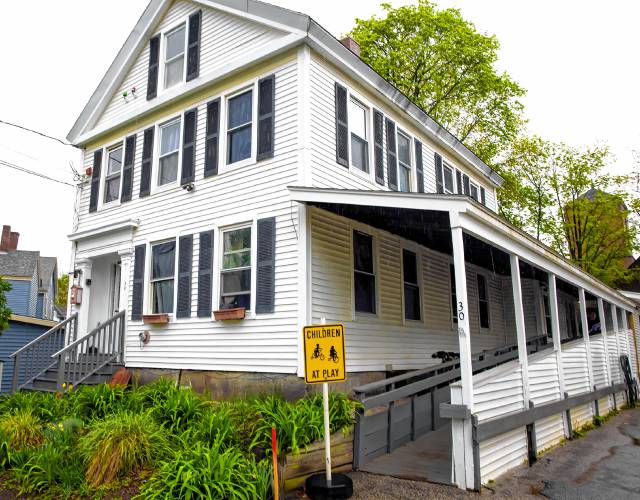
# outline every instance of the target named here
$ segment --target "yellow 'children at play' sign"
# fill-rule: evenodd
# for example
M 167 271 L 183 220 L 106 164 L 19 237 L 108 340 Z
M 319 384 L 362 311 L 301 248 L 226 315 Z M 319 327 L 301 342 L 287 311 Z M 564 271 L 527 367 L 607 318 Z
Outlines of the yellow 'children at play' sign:
M 318 325 L 303 327 L 303 336 L 305 367 L 305 382 L 309 384 L 316 383 L 342 381 L 346 380 L 346 368 L 344 342 L 344 326 L 339 324 Z

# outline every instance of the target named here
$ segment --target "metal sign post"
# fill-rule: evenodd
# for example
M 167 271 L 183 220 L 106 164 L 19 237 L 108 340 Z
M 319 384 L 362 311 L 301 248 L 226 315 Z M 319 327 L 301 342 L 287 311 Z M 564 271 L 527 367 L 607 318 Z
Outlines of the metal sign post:
M 344 326 L 340 324 L 326 324 L 325 318 L 321 318 L 321 324 L 303 327 L 303 338 L 305 369 L 305 383 L 310 384 L 322 383 L 325 453 L 325 474 L 316 474 L 308 477 L 305 483 L 306 494 L 313 500 L 318 500 L 328 498 L 349 498 L 352 494 L 353 490 L 351 478 L 343 474 L 332 475 L 329 399 L 329 382 L 346 381 L 346 369 L 344 339 Z

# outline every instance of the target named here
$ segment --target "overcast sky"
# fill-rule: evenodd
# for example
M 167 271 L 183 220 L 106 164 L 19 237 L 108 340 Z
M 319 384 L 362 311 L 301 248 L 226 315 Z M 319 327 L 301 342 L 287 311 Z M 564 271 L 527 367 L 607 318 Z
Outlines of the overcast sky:
M 633 166 L 632 150 L 640 148 L 640 106 L 638 101 L 639 69 L 638 62 L 640 2 L 613 0 L 607 2 L 578 0 L 438 0 L 439 7 L 456 7 L 483 32 L 496 35 L 502 44 L 499 66 L 529 91 L 525 100 L 530 131 L 551 139 L 579 145 L 607 142 L 615 153 L 615 163 L 609 168 L 618 172 L 628 172 Z M 23 2 L 2 2 L 0 37 L 3 61 L 0 82 L 0 120 L 13 122 L 64 138 L 147 4 L 147 0 L 31 0 L 27 36 L 24 22 L 25 6 Z M 21 234 L 19 248 L 58 257 L 60 270 L 69 271 L 70 246 L 66 237 L 72 230 L 74 188 L 12 170 L 0 164 L 0 224 L 9 224 Z M 72 183 L 70 162 L 80 170 L 80 153 L 76 150 L 0 124 L 0 159 Z M 365 18 L 382 13 L 377 0 L 272 0 L 275 4 L 307 13 L 337 37 L 349 31 L 356 17 Z M 397 5 L 411 2 L 398 0 L 390 3 Z

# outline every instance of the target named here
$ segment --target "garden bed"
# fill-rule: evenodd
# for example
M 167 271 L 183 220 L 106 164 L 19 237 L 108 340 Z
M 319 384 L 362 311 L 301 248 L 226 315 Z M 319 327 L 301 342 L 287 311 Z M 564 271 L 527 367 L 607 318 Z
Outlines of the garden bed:
M 296 488 L 307 474 L 322 468 L 324 461 L 321 441 L 323 429 L 322 398 L 316 394 L 291 403 L 275 396 L 226 402 L 212 401 L 187 388 L 179 388 L 171 381 L 161 380 L 153 384 L 133 389 L 104 385 L 80 388 L 63 394 L 29 392 L 0 397 L 0 465 L 3 481 L 0 499 L 6 493 L 28 497 L 85 498 L 129 498 L 152 499 L 208 496 L 213 498 L 268 499 L 271 495 L 271 427 L 277 428 L 279 457 L 285 457 L 284 472 L 287 487 Z M 357 403 L 348 399 L 345 394 L 330 394 L 332 442 L 336 467 L 345 467 L 351 462 L 352 438 L 349 429 L 353 423 Z

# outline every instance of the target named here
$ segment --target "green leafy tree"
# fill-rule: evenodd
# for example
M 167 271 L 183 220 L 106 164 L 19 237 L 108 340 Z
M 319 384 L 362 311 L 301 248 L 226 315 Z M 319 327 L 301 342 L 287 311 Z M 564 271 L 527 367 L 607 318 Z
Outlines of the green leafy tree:
M 551 235 L 554 247 L 586 271 L 612 286 L 617 286 L 635 277 L 635 271 L 624 267 L 624 259 L 637 249 L 637 225 L 628 206 L 636 207 L 638 202 L 623 189 L 630 179 L 627 175 L 609 175 L 603 171 L 610 158 L 609 148 L 600 146 L 578 149 L 561 143 L 554 145 L 552 153 L 552 174 L 548 180 L 554 197 L 555 227 Z
M 64 274 L 57 278 L 57 290 L 55 300 L 56 305 L 64 308 L 67 304 L 68 291 L 69 285 L 69 274 Z
M 526 91 L 507 74 L 499 72 L 495 66 L 499 44 L 495 37 L 479 33 L 473 24 L 465 20 L 458 9 L 438 10 L 434 4 L 426 0 L 419 0 L 418 4 L 393 8 L 388 4 L 381 4 L 386 14 L 383 18 L 358 19 L 350 34 L 360 45 L 362 59 L 405 94 L 411 100 L 455 135 L 489 165 L 508 149 L 508 145 L 516 138 L 523 123 L 521 98 Z
M 7 304 L 8 303 L 6 295 L 12 288 L 11 284 L 7 281 L 0 277 L 0 333 L 9 327 L 8 322 L 10 318 L 12 313 Z

